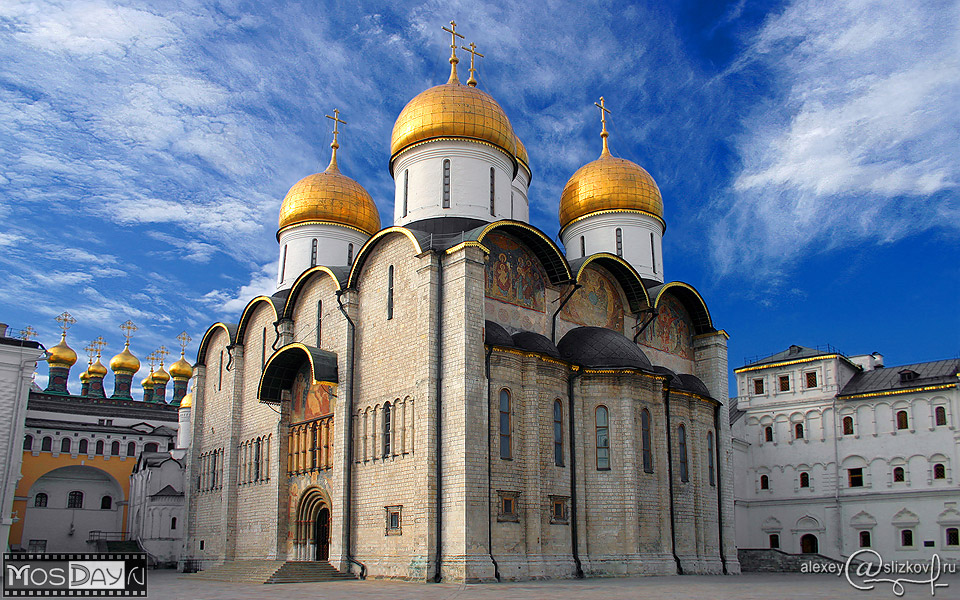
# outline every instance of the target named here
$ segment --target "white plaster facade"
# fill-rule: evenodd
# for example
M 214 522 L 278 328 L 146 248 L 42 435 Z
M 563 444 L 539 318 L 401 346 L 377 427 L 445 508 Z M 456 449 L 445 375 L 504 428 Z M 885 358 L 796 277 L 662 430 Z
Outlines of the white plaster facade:
M 654 217 L 641 213 L 618 212 L 614 213 L 594 213 L 580 219 L 566 227 L 560 234 L 568 259 L 572 260 L 602 252 L 606 252 L 620 256 L 630 263 L 643 278 L 653 280 L 661 283 L 665 281 L 662 249 L 663 223 Z
M 315 265 L 337 266 L 345 266 L 350 264 L 357 253 L 370 236 L 356 228 L 332 223 L 308 223 L 285 227 L 279 234 L 278 290 L 289 288 L 300 274 Z
M 184 493 L 185 477 L 185 465 L 168 453 L 141 454 L 130 480 L 130 500 L 127 529 L 130 539 L 137 540 L 155 563 L 162 565 L 176 565 L 181 554 L 186 527 Z

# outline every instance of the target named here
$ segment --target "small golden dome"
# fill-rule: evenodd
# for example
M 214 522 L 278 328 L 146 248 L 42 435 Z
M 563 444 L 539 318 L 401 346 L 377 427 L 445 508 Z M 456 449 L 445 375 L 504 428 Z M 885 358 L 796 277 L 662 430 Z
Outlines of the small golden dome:
M 88 372 L 84 370 L 79 376 L 81 383 L 87 383 L 89 380 L 90 376 Z
M 459 138 L 483 141 L 500 148 L 512 156 L 517 156 L 517 139 L 509 120 L 500 105 L 487 93 L 475 87 L 461 84 L 453 78 L 450 82 L 436 86 L 422 92 L 411 100 L 401 112 L 394 125 L 391 141 L 391 165 L 401 151 L 417 143 L 439 138 Z
M 334 156 L 325 172 L 310 175 L 302 179 L 292 186 L 282 202 L 279 219 L 279 230 L 289 226 L 311 221 L 325 221 L 357 228 L 371 236 L 380 230 L 379 212 L 370 194 L 357 182 L 339 172 Z
M 106 367 L 101 363 L 98 357 L 97 360 L 91 365 L 89 367 L 87 371 L 90 377 L 104 377 L 108 372 Z
M 122 372 L 128 374 L 136 373 L 140 368 L 140 361 L 129 351 L 129 343 L 127 343 L 122 352 L 114 356 L 109 363 L 111 370 L 115 373 Z
M 609 210 L 618 210 L 638 211 L 651 214 L 662 220 L 663 216 L 663 202 L 658 186 L 650 174 L 640 166 L 630 161 L 612 156 L 604 145 L 604 150 L 598 159 L 585 165 L 576 171 L 566 184 L 562 192 L 559 209 L 559 221 L 562 229 L 578 218 L 600 211 Z
M 190 379 L 193 374 L 193 369 L 189 362 L 187 362 L 184 358 L 181 354 L 181 358 L 170 366 L 169 373 L 175 379 Z
M 517 137 L 515 138 L 516 144 L 516 156 L 519 162 L 522 163 L 528 172 L 532 173 L 529 164 L 529 159 L 527 151 L 524 145 L 520 139 Z
M 156 370 L 153 374 L 152 379 L 155 384 L 166 384 L 170 379 L 170 375 L 164 369 L 162 364 L 157 372 Z
M 181 408 L 191 408 L 193 399 L 192 393 L 187 393 L 181 400 L 179 406 Z
M 65 367 L 69 368 L 77 362 L 77 353 L 67 345 L 65 338 L 65 333 L 63 333 L 60 342 L 56 345 L 48 350 L 49 354 L 47 361 L 52 366 Z
M 155 374 L 151 370 L 151 373 L 141 381 L 141 386 L 146 389 L 153 389 L 155 384 L 153 378 Z

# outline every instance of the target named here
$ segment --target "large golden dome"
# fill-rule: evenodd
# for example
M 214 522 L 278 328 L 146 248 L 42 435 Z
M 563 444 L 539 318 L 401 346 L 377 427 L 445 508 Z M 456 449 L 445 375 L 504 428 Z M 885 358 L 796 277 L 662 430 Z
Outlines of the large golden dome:
M 155 384 L 166 384 L 170 379 L 170 375 L 164 369 L 162 363 L 159 369 L 153 373 L 152 380 Z
M 110 362 L 110 368 L 114 373 L 121 372 L 132 374 L 140 370 L 140 361 L 130 352 L 128 342 L 122 351 L 113 357 Z
M 662 221 L 663 217 L 663 202 L 658 186 L 650 174 L 640 166 L 630 161 L 612 156 L 604 143 L 604 151 L 598 159 L 585 165 L 576 171 L 566 184 L 562 192 L 559 210 L 559 219 L 562 230 L 581 217 L 601 211 L 616 210 L 643 212 L 654 216 Z
M 60 342 L 56 345 L 48 350 L 49 355 L 47 360 L 50 365 L 62 367 L 72 367 L 77 361 L 77 355 L 75 351 L 66 344 L 65 337 L 66 333 L 63 333 Z
M 170 366 L 169 373 L 175 379 L 190 379 L 193 374 L 193 369 L 189 362 L 187 362 L 182 353 L 181 358 Z
M 339 172 L 335 151 L 330 164 L 325 171 L 304 177 L 290 188 L 281 205 L 279 220 L 279 230 L 293 225 L 314 221 L 330 222 L 357 228 L 371 236 L 380 230 L 380 220 L 378 210 L 370 194 L 357 182 Z

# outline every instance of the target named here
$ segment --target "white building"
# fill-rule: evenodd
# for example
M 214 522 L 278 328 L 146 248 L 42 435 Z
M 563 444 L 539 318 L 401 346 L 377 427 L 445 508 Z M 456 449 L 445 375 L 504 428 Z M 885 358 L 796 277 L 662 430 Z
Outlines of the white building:
M 876 551 L 886 560 L 928 560 L 935 552 L 946 562 L 960 562 L 960 509 L 960 487 L 956 470 L 960 456 L 958 372 L 960 360 L 954 359 L 885 368 L 880 354 L 847 357 L 835 351 L 792 346 L 787 350 L 737 369 L 737 410 L 730 410 L 734 440 L 737 543 L 739 548 L 777 548 L 789 553 L 817 552 L 840 560 L 865 547 Z
M 170 452 L 144 453 L 140 455 L 130 479 L 130 506 L 128 512 L 129 521 L 127 530 L 131 539 L 138 540 L 153 562 L 160 565 L 176 566 L 182 549 L 186 522 L 184 496 L 185 476 L 185 465 Z

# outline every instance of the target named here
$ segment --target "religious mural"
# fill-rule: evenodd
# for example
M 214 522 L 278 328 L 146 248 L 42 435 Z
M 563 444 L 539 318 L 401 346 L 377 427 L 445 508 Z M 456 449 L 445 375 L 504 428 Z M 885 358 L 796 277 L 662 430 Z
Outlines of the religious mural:
M 310 371 L 311 367 L 307 362 L 296 375 L 292 389 L 291 408 L 291 423 L 295 423 L 312 420 L 332 413 L 335 406 L 336 390 L 336 384 L 324 382 L 313 382 Z
M 645 330 L 638 341 L 642 344 L 691 360 L 693 359 L 693 322 L 684 306 L 672 295 L 666 294 L 660 304 L 658 316 Z
M 622 333 L 624 317 L 623 303 L 618 290 L 618 284 L 611 278 L 597 270 L 588 267 L 582 274 L 580 280 L 581 288 L 577 290 L 563 309 L 562 318 L 570 322 L 585 326 L 595 326 L 608 328 Z
M 524 246 L 507 236 L 494 232 L 485 237 L 483 243 L 490 251 L 486 266 L 486 297 L 542 312 L 545 310 L 545 274 L 537 258 L 530 253 Z

